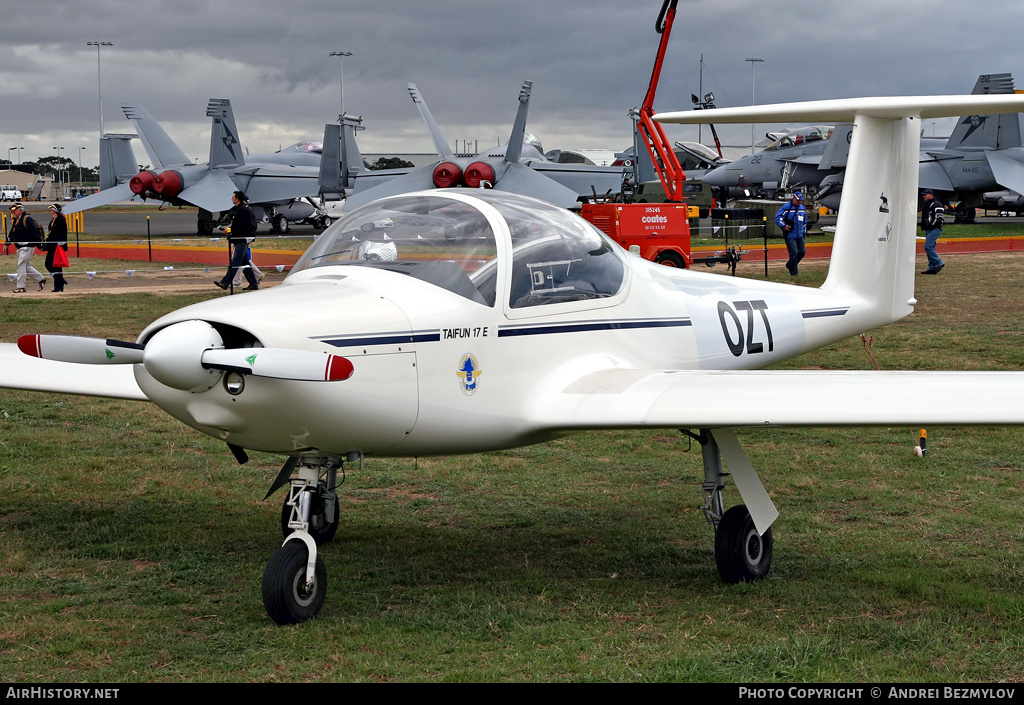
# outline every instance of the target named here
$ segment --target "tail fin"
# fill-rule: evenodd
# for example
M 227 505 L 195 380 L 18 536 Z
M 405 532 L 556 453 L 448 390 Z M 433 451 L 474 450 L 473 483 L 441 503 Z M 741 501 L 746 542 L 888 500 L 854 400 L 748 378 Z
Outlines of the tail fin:
M 834 168 L 845 168 L 848 161 L 853 128 L 852 124 L 841 124 L 835 126 L 828 140 L 818 166 L 819 171 Z
M 454 154 L 451 148 L 447 144 L 438 126 L 415 84 L 409 83 L 407 87 L 413 101 L 416 105 L 421 115 L 429 130 L 437 152 L 442 161 L 450 160 L 454 159 Z
M 138 165 L 130 142 L 134 135 L 107 134 L 100 138 L 100 189 L 104 190 L 128 181 L 138 173 Z
M 243 166 L 245 161 L 229 99 L 209 99 L 206 115 L 212 118 L 211 138 L 209 160 L 209 168 Z
M 849 295 L 865 302 L 854 313 L 859 328 L 868 329 L 893 321 L 910 313 L 915 302 L 913 298 L 919 151 L 922 119 L 956 116 L 976 112 L 991 114 L 1012 113 L 1024 110 L 1024 95 L 938 96 L 866 98 L 714 110 L 715 123 L 853 122 L 853 135 L 843 191 L 843 205 L 838 218 L 829 272 L 821 290 Z M 658 121 L 691 124 L 701 122 L 701 110 L 656 115 Z
M 353 188 L 355 178 L 364 168 L 363 158 L 356 143 L 355 134 L 360 127 L 360 119 L 345 116 L 343 124 L 326 124 L 325 128 L 318 183 L 321 196 L 328 200 L 339 200 L 349 189 Z
M 134 123 L 135 127 L 154 168 L 160 168 L 185 165 L 193 163 L 168 135 L 159 124 L 141 104 L 133 103 L 124 103 L 121 107 L 126 117 Z
M 532 86 L 532 81 L 526 80 L 522 84 L 519 96 L 519 106 L 513 127 L 506 150 L 505 159 L 508 163 L 518 164 L 521 156 L 525 137 L 525 129 Z
M 960 118 L 946 146 L 947 149 L 998 149 L 1022 146 L 1022 142 L 1019 115 L 1015 113 L 994 115 L 967 115 Z M 1005 95 L 1014 93 L 1014 83 L 1011 73 L 985 74 L 980 75 L 971 95 Z

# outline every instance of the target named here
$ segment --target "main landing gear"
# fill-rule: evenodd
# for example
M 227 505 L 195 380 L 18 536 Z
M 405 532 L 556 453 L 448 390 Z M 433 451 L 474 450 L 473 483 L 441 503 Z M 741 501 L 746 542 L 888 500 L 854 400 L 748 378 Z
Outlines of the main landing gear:
M 327 575 L 325 566 L 317 551 L 317 546 L 332 540 L 338 529 L 340 509 L 336 491 L 338 470 L 344 465 L 340 457 L 289 459 L 271 492 L 284 480 L 288 481 L 289 491 L 282 508 L 281 526 L 285 539 L 283 546 L 271 557 L 265 569 L 262 581 L 262 597 L 267 614 L 277 623 L 283 625 L 298 623 L 316 617 L 326 599 Z M 294 469 L 298 477 L 288 479 Z
M 764 578 L 770 572 L 773 550 L 772 529 L 766 528 L 763 533 L 759 532 L 747 505 L 738 505 L 724 511 L 722 496 L 725 474 L 722 470 L 722 455 L 726 454 L 741 494 L 746 499 L 751 500 L 763 523 L 770 524 L 778 514 L 731 431 L 718 429 L 713 433 L 708 429 L 701 429 L 698 434 L 682 432 L 701 443 L 705 477 L 702 487 L 704 503 L 702 507 L 706 520 L 715 530 L 715 558 L 718 571 L 725 582 L 732 584 Z M 719 439 L 726 447 L 720 446 Z

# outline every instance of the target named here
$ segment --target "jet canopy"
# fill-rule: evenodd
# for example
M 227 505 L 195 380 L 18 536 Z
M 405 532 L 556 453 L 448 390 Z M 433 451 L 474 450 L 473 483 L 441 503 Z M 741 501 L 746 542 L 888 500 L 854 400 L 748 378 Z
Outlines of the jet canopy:
M 487 307 L 505 301 L 510 309 L 614 297 L 623 287 L 626 278 L 625 253 L 598 230 L 574 214 L 542 201 L 513 194 L 476 189 L 471 195 L 438 195 L 435 191 L 407 194 L 378 200 L 351 211 L 324 232 L 296 264 L 291 274 L 312 268 L 341 265 L 371 267 L 403 274 L 435 285 Z
M 323 145 L 321 142 L 311 141 L 306 141 L 294 144 L 279 150 L 279 153 L 302 153 L 321 154 L 323 150 Z
M 776 140 L 763 150 L 770 151 L 786 147 L 798 146 L 804 144 L 828 139 L 831 135 L 834 127 L 825 125 L 827 126 L 816 126 L 801 128 L 787 133 Z

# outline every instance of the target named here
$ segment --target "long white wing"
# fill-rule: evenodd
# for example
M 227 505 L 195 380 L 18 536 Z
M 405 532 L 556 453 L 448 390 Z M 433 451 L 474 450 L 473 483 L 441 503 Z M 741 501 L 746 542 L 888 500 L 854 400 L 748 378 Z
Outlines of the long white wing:
M 798 426 L 979 425 L 1024 425 L 1024 372 L 754 371 L 663 371 L 615 369 L 592 373 L 553 393 L 540 407 L 538 420 L 544 428 L 569 430 L 615 428 L 694 428 Z
M 13 389 L 148 401 L 148 397 L 142 391 L 136 382 L 132 365 L 88 365 L 49 361 L 23 354 L 15 344 L 0 344 L 0 388 Z

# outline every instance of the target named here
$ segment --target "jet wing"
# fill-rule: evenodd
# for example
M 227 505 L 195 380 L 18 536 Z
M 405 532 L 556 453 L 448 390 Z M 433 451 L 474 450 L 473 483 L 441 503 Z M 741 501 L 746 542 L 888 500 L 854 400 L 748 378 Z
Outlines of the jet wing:
M 250 203 L 271 203 L 291 200 L 304 197 L 315 196 L 319 193 L 319 167 L 272 166 L 270 167 L 260 167 L 249 177 L 248 184 L 243 188 Z
M 997 183 L 1008 189 L 1012 190 L 1018 193 L 1024 193 L 1024 164 L 1002 152 L 996 151 L 986 151 L 985 155 Z
M 1003 425 L 1024 423 L 1024 372 L 824 371 L 663 371 L 616 369 L 589 373 L 540 401 L 538 422 L 547 430 L 571 430 L 614 428 L 716 428 L 793 426 Z
M 62 393 L 101 397 L 148 401 L 147 397 L 138 386 L 132 365 L 87 365 L 52 361 L 25 355 L 15 344 L 3 343 L 0 347 L 0 388 L 43 392 Z
M 921 161 L 919 167 L 919 189 L 930 188 L 939 191 L 955 191 L 953 185 L 948 175 L 941 165 L 939 161 Z
M 74 201 L 63 208 L 63 212 L 65 215 L 74 213 L 120 201 L 126 201 L 135 198 L 136 194 L 132 192 L 128 183 L 124 183 L 98 192 Z

